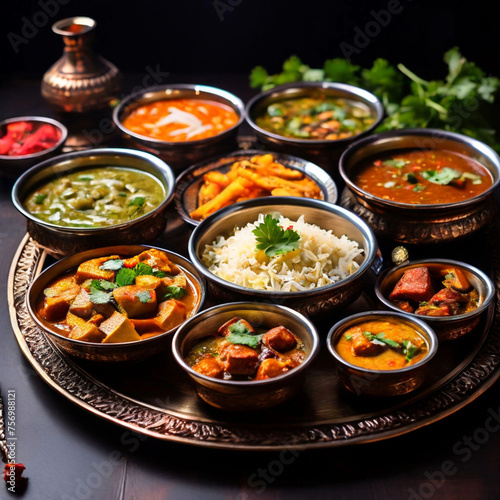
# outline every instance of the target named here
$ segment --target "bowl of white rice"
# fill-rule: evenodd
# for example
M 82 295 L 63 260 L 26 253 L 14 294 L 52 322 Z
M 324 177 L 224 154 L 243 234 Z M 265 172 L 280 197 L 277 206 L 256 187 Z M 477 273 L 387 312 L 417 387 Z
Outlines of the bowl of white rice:
M 208 279 L 210 295 L 217 301 L 251 300 L 288 305 L 308 317 L 343 307 L 355 301 L 362 293 L 363 277 L 375 262 L 378 248 L 374 234 L 368 225 L 358 216 L 343 208 L 322 200 L 277 197 L 262 199 L 252 199 L 226 207 L 201 222 L 192 233 L 188 246 L 189 256 L 194 265 Z

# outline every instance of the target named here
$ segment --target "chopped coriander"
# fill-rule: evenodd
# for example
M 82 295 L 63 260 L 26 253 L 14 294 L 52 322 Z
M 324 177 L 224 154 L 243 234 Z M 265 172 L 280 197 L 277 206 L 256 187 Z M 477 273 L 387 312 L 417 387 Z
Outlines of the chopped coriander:
M 363 335 L 371 342 L 378 345 L 387 345 L 391 347 L 398 348 L 400 347 L 399 343 L 398 343 L 391 339 L 387 338 L 385 338 L 385 333 L 382 332 L 375 335 L 372 333 L 367 331 L 363 331 Z
M 135 283 L 136 275 L 136 273 L 131 269 L 125 268 L 121 268 L 116 275 L 115 281 L 118 286 L 126 286 L 131 285 Z
M 411 361 L 419 351 L 420 349 L 411 342 L 412 341 L 407 340 L 403 340 L 402 342 L 403 346 L 403 352 L 406 356 L 406 361 Z
M 136 296 L 140 301 L 142 303 L 146 303 L 151 302 L 152 299 L 151 294 L 149 290 L 145 290 L 137 293 Z
M 164 297 L 165 300 L 172 299 L 176 299 L 176 300 L 180 299 L 185 296 L 187 292 L 184 288 L 172 285 L 167 287 L 167 292 Z
M 257 348 L 264 334 L 255 334 L 235 332 L 226 336 L 225 339 L 229 342 L 233 344 L 245 345 L 252 348 Z
M 445 167 L 438 171 L 436 170 L 428 170 L 422 171 L 422 176 L 428 181 L 433 183 L 442 185 L 446 185 L 450 184 L 453 180 L 458 179 L 462 176 L 461 172 L 455 169 L 449 167 Z
M 38 205 L 41 205 L 48 195 L 43 193 L 38 193 L 34 198 L 34 203 Z
M 129 201 L 129 202 L 127 206 L 135 206 L 139 207 L 139 208 L 143 206 L 146 200 L 146 198 L 141 196 L 136 196 L 136 197 Z
M 140 262 L 133 269 L 134 273 L 135 272 L 136 276 L 143 275 L 154 275 L 152 267 L 147 264 Z
M 99 269 L 103 270 L 107 270 L 116 271 L 122 268 L 123 266 L 123 262 L 125 262 L 121 259 L 110 259 L 102 264 L 99 268 Z

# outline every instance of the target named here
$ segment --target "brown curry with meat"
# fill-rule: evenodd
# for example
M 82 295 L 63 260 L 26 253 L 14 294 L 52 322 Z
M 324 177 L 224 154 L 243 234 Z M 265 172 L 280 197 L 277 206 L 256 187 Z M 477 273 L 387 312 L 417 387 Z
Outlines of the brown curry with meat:
M 266 331 L 257 331 L 246 319 L 235 317 L 221 325 L 218 331 L 199 340 L 190 350 L 185 359 L 188 365 L 200 374 L 215 378 L 227 380 L 262 380 L 276 377 L 285 373 L 301 364 L 304 360 L 306 355 L 303 343 L 299 337 L 282 325 L 270 329 Z
M 112 255 L 91 259 L 80 264 L 77 270 L 56 279 L 44 289 L 44 293 L 37 306 L 37 313 L 47 326 L 68 338 L 81 341 L 100 343 L 116 343 L 142 340 L 169 331 L 178 326 L 193 314 L 200 297 L 200 288 L 194 277 L 171 261 L 165 252 L 154 248 L 150 248 L 137 255 L 126 257 Z
M 477 308 L 479 304 L 480 298 L 477 290 L 473 288 L 464 272 L 457 267 L 442 265 L 444 266 L 420 266 L 408 269 L 403 274 L 389 295 L 389 300 L 401 309 L 407 312 L 425 316 L 452 316 L 464 314 Z

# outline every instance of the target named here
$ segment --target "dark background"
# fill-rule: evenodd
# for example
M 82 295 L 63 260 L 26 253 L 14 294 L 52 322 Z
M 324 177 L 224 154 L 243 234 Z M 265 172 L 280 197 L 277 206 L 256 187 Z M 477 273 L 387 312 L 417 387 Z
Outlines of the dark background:
M 51 31 L 52 24 L 59 19 L 75 15 L 87 15 L 98 21 L 94 46 L 96 51 L 113 62 L 124 72 L 144 73 L 147 66 L 156 67 L 171 74 L 173 81 L 178 73 L 248 73 L 256 65 L 263 65 L 271 72 L 277 72 L 286 58 L 295 53 L 312 67 L 321 67 L 326 58 L 345 57 L 348 46 L 355 49 L 350 55 L 352 62 L 363 67 L 370 66 L 377 57 L 384 57 L 394 64 L 402 62 L 422 77 L 432 79 L 445 77 L 446 67 L 442 60 L 444 52 L 457 45 L 465 57 L 477 63 L 488 74 L 499 75 L 498 62 L 500 55 L 500 31 L 495 20 L 495 2 L 462 2 L 443 0 L 397 0 L 321 1 L 295 2 L 287 0 L 177 0 L 173 1 L 145 0 L 126 2 L 95 0 L 1 0 L 0 5 L 0 39 L 1 79 L 24 74 L 38 79 L 61 54 L 63 41 Z M 374 20 L 377 15 L 382 16 L 385 26 L 375 25 Z M 14 49 L 12 39 L 18 42 Z M 388 9 L 393 11 L 387 18 Z

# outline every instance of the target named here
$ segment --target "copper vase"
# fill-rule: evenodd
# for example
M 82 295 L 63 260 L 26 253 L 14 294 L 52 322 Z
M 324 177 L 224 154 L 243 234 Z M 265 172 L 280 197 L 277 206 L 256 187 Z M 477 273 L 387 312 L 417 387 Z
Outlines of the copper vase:
M 96 26 L 96 22 L 92 18 L 77 16 L 58 21 L 52 26 L 52 30 L 57 34 L 62 36 L 65 45 L 63 55 L 43 76 L 41 91 L 44 98 L 59 111 L 83 113 L 108 107 L 117 96 L 121 86 L 121 73 L 113 64 L 94 53 L 91 45 L 92 33 Z

